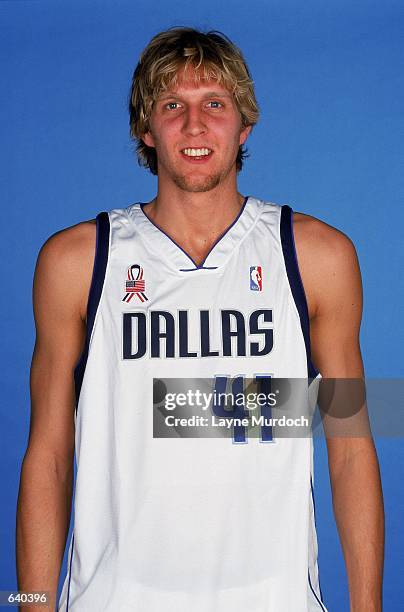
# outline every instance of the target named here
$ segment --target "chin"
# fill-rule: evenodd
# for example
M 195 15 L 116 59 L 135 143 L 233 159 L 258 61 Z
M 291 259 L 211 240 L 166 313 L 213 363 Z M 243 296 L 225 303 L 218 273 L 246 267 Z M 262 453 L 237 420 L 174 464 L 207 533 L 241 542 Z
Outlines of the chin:
M 195 193 L 200 192 L 206 192 L 211 190 L 218 186 L 222 179 L 222 175 L 213 175 L 204 177 L 193 178 L 182 176 L 175 176 L 174 181 L 177 186 L 184 191 Z

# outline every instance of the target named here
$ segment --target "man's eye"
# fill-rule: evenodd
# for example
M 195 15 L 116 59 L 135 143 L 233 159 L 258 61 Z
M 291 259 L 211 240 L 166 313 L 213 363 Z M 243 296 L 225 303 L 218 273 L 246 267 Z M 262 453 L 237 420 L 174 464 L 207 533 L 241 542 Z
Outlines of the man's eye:
M 176 102 L 171 102 L 167 104 L 166 107 L 167 108 L 171 110 L 176 110 L 177 106 L 178 108 L 178 103 Z
M 212 108 L 218 108 L 222 106 L 222 103 L 218 101 L 212 101 L 207 104 L 212 105 Z

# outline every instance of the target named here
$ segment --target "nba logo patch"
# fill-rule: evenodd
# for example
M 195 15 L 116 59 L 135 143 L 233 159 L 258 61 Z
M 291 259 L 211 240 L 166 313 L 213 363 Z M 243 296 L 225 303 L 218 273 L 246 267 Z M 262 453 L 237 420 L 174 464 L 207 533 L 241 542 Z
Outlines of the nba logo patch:
M 262 290 L 262 270 L 261 266 L 251 266 L 250 269 L 250 290 L 255 291 L 261 292 Z

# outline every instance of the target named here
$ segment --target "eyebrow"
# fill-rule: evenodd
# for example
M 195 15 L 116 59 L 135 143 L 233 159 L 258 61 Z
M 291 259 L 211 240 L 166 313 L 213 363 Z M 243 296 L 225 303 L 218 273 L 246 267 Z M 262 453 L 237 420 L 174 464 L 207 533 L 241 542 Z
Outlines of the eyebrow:
M 206 92 L 202 97 L 207 98 L 205 97 L 227 98 L 231 97 L 231 93 L 227 93 L 211 91 L 210 92 Z M 158 101 L 163 101 L 170 98 L 180 98 L 182 97 L 175 92 L 166 92 L 164 96 L 160 97 L 157 98 Z

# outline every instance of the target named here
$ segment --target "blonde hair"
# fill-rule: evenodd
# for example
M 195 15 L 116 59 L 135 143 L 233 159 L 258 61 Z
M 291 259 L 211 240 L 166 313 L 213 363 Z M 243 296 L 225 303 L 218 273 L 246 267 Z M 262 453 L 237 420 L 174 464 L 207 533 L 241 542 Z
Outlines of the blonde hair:
M 142 135 L 149 131 L 149 118 L 155 101 L 161 93 L 169 87 L 176 86 L 178 73 L 181 68 L 187 69 L 190 65 L 195 69 L 195 81 L 198 82 L 202 79 L 214 79 L 228 89 L 233 95 L 241 117 L 243 127 L 255 125 L 260 114 L 255 96 L 253 83 L 247 65 L 239 48 L 223 33 L 216 31 L 209 31 L 205 33 L 189 27 L 174 27 L 160 33 L 153 37 L 142 53 L 138 64 L 134 72 L 129 97 L 130 135 L 136 144 L 136 151 L 139 164 L 149 169 L 153 174 L 157 175 L 157 156 L 154 147 L 149 147 L 142 141 Z M 237 171 L 241 170 L 246 153 L 244 147 L 240 145 L 236 161 Z

